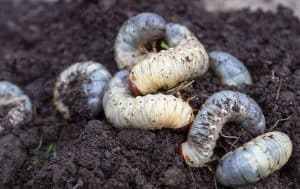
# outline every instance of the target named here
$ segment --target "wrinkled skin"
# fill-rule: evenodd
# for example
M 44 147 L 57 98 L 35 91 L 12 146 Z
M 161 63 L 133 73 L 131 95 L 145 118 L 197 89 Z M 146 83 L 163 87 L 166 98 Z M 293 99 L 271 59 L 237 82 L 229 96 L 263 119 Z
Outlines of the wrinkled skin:
M 221 91 L 214 94 L 206 100 L 199 111 L 193 123 L 189 132 L 187 141 L 181 145 L 181 154 L 184 158 L 187 164 L 193 167 L 201 167 L 210 161 L 214 151 L 215 146 L 224 125 L 228 122 L 234 122 L 240 124 L 249 132 L 254 135 L 258 135 L 264 131 L 266 125 L 264 116 L 260 107 L 253 99 L 242 93 L 233 91 L 228 91 Z
M 286 164 L 290 157 L 292 153 L 292 143 L 289 137 L 285 134 L 281 132 L 276 131 L 274 132 L 269 132 L 259 136 L 249 142 L 238 148 L 232 152 L 227 153 L 222 159 L 217 168 L 216 177 L 219 183 L 226 186 L 236 187 L 237 186 L 248 183 L 254 183 L 260 179 L 265 178 Z

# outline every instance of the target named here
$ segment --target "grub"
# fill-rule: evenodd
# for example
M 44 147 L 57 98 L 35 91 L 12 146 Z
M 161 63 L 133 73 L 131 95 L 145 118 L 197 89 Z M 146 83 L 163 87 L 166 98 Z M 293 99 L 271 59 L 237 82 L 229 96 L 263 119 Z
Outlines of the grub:
M 84 188 L 95 188 L 100 185 L 109 188 L 119 187 L 124 188 L 162 188 L 160 178 L 169 168 L 174 167 L 180 170 L 186 179 L 182 181 L 182 188 L 200 187 L 206 189 L 215 188 L 214 175 L 205 168 L 189 169 L 178 155 L 178 145 L 186 140 L 186 134 L 178 134 L 171 130 L 165 130 L 140 132 L 130 129 L 121 132 L 107 123 L 101 114 L 92 121 L 83 118 L 66 121 L 55 111 L 52 93 L 58 74 L 75 62 L 90 60 L 101 62 L 113 75 L 117 70 L 117 65 L 114 61 L 113 47 L 115 38 L 122 23 L 130 17 L 142 12 L 150 11 L 159 14 L 170 22 L 180 23 L 188 27 L 205 46 L 208 52 L 212 50 L 222 50 L 235 55 L 246 65 L 253 79 L 253 85 L 237 89 L 233 87 L 222 85 L 220 80 L 212 73 L 208 71 L 200 80 L 196 79 L 193 85 L 181 91 L 184 100 L 192 96 L 198 97 L 189 103 L 198 110 L 208 97 L 219 90 L 238 90 L 254 98 L 261 107 L 265 115 L 268 130 L 280 119 L 292 116 L 289 120 L 278 123 L 275 129 L 286 133 L 291 137 L 294 147 L 292 158 L 283 169 L 254 184 L 241 187 L 242 189 L 259 188 L 296 188 L 294 167 L 297 153 L 300 154 L 300 129 L 299 78 L 292 75 L 299 69 L 300 51 L 299 40 L 300 24 L 298 19 L 287 9 L 280 7 L 276 13 L 251 12 L 247 10 L 216 14 L 208 13 L 199 6 L 199 1 L 163 0 L 158 5 L 157 1 L 142 1 L 136 4 L 133 0 L 110 1 L 109 8 L 99 5 L 97 0 L 89 0 L 81 4 L 77 1 L 47 5 L 36 4 L 14 5 L 1 1 L 0 12 L 0 79 L 13 82 L 20 86 L 31 99 L 36 108 L 36 118 L 23 129 L 37 128 L 39 136 L 57 143 L 56 157 L 41 158 L 34 153 L 32 148 L 27 148 L 27 155 L 21 166 L 15 167 L 7 184 L 11 188 L 53 188 L 72 188 L 82 181 Z M 252 136 L 234 124 L 227 124 L 223 130 L 226 136 L 237 136 L 241 139 L 234 145 L 239 146 L 251 140 Z M 220 138 L 214 153 L 221 157 L 225 154 L 224 148 L 231 149 L 232 139 Z M 272 77 L 272 70 L 282 83 L 278 99 L 276 99 L 278 84 Z M 39 159 L 39 164 L 27 170 L 35 159 Z M 294 95 L 282 96 L 286 90 Z M 11 154 L 12 159 L 18 154 Z M 116 170 L 123 168 L 121 173 Z M 224 188 L 218 184 L 219 189 Z

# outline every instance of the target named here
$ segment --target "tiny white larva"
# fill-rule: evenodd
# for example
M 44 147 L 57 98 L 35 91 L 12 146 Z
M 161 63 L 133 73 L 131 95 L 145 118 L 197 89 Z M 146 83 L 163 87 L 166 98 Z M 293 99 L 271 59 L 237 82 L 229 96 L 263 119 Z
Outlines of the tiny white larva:
M 266 133 L 255 138 L 233 151 L 226 154 L 222 159 L 218 166 L 216 174 L 217 181 L 223 185 L 227 186 L 236 187 L 243 184 L 248 183 L 253 183 L 261 179 L 265 178 L 286 164 L 290 157 L 292 152 L 292 143 L 289 137 L 284 133 L 276 131 Z
M 18 126 L 23 125 L 30 122 L 32 120 L 33 112 L 32 104 L 28 96 L 24 94 L 22 90 L 17 86 L 9 82 L 5 81 L 0 81 L 0 108 L 6 109 L 7 107 L 7 111 L 6 115 L 4 115 L 3 119 L 4 121 L 8 121 L 9 124 L 13 126 Z M 0 124 L 0 132 L 3 131 L 4 127 Z
M 110 81 L 103 98 L 103 107 L 107 120 L 112 123 L 113 126 L 119 128 L 135 128 L 149 130 L 168 128 L 176 129 L 180 130 L 191 124 L 194 118 L 193 111 L 190 105 L 182 100 L 171 95 L 158 94 L 134 97 L 128 87 L 128 78 L 129 72 L 126 70 L 122 70 L 115 75 Z
M 239 60 L 237 58 L 226 52 L 220 51 L 213 51 L 209 53 L 210 60 L 211 58 L 210 65 L 211 67 L 214 71 L 221 79 L 222 83 L 228 85 L 239 86 L 243 84 L 248 84 L 248 85 L 252 84 L 252 79 L 250 74 L 248 70 L 244 64 Z
M 130 88 L 135 95 L 143 95 L 156 92 L 160 89 L 169 89 L 174 87 L 181 82 L 191 80 L 200 77 L 208 70 L 209 62 L 208 54 L 203 46 L 198 40 L 186 27 L 179 24 L 169 23 L 166 28 L 166 32 L 165 39 L 170 46 L 167 50 L 162 50 L 157 53 L 151 53 L 139 63 L 133 66 L 130 73 Z
M 84 117 L 92 117 L 96 115 L 102 111 L 102 100 L 105 88 L 111 76 L 107 69 L 102 65 L 93 61 L 84 62 L 76 63 L 72 65 L 63 71 L 60 75 L 56 83 L 54 90 L 54 103 L 59 112 L 61 112 L 65 119 L 70 119 L 71 115 L 76 113 Z
M 187 164 L 193 167 L 201 167 L 210 161 L 220 133 L 224 124 L 230 121 L 241 124 L 244 128 L 252 134 L 255 135 L 262 133 L 265 128 L 265 118 L 260 107 L 253 99 L 242 93 L 233 91 L 228 91 L 224 90 L 216 93 L 211 96 L 207 100 L 202 106 L 197 115 L 190 129 L 187 141 L 180 146 L 180 153 Z
M 142 13 L 130 18 L 124 23 L 120 29 L 115 41 L 114 49 L 115 53 L 115 59 L 117 63 L 119 69 L 127 68 L 141 61 L 145 56 L 140 49 L 140 45 L 145 45 L 159 39 L 164 37 L 166 28 L 166 23 L 164 19 L 160 16 L 153 13 Z

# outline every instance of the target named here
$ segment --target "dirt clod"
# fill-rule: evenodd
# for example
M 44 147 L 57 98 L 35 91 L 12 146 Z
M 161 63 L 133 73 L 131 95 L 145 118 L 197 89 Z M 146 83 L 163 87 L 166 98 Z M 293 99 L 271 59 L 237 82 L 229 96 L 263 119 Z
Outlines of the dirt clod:
M 175 168 L 177 167 L 174 167 L 170 168 L 166 171 L 164 173 L 162 177 L 161 178 L 161 183 L 166 186 L 179 188 L 184 184 L 185 176 L 181 169 Z
M 21 168 L 26 158 L 26 153 L 25 149 L 23 149 L 21 144 L 18 138 L 15 136 L 11 134 L 7 134 L 7 135 L 1 137 L 0 140 L 0 145 L 1 143 L 0 150 L 0 163 L 1 167 L 0 172 L 0 187 L 7 183 L 12 182 L 13 179 L 17 171 L 17 170 Z

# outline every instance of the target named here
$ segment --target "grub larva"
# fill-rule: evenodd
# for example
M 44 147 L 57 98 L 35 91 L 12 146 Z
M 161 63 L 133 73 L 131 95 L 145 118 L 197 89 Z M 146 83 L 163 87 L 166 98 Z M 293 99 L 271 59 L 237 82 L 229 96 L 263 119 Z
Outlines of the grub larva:
M 194 79 L 200 77 L 208 70 L 209 64 L 208 54 L 201 43 L 198 40 L 186 27 L 178 24 L 168 23 L 165 38 L 170 47 L 168 50 L 162 50 L 157 53 L 151 53 L 139 63 L 133 66 L 130 73 L 130 87 L 134 94 L 141 94 L 143 95 L 156 92 L 160 89 L 169 89 L 174 87 L 181 82 Z
M 134 97 L 130 91 L 128 85 L 128 78 L 129 72 L 126 70 L 122 70 L 115 75 L 110 81 L 104 95 L 103 102 L 103 106 L 106 117 L 111 124 L 118 128 L 135 128 L 148 130 L 152 130 L 164 128 L 181 129 L 191 124 L 194 118 L 193 111 L 189 104 L 180 99 L 170 95 L 159 94 Z
M 248 84 L 248 85 L 252 84 L 252 79 L 250 74 L 248 70 L 244 64 L 242 62 L 232 55 L 228 53 L 221 51 L 213 51 L 209 53 L 210 59 L 210 65 L 211 67 L 214 71 L 221 79 L 222 83 L 228 85 L 239 86 L 243 84 Z
M 115 59 L 119 68 L 120 69 L 131 66 L 139 62 L 146 57 L 139 47 L 142 45 L 146 45 L 154 41 L 164 37 L 166 28 L 166 23 L 164 19 L 160 16 L 153 13 L 142 13 L 130 18 L 124 23 L 120 29 L 115 41 L 114 49 L 115 53 Z
M 15 126 L 19 126 L 31 122 L 33 113 L 32 104 L 28 96 L 24 94 L 22 90 L 17 86 L 9 82 L 5 81 L 0 81 L 0 108 L 4 111 L 4 115 L 0 115 L 0 119 L 3 116 L 3 120 L 8 122 L 10 125 Z M 1 124 L 0 125 L 2 132 L 4 128 Z
M 224 124 L 230 121 L 240 124 L 248 131 L 252 134 L 255 135 L 262 133 L 265 128 L 265 118 L 260 107 L 253 99 L 242 93 L 231 91 L 221 91 L 214 94 L 203 104 L 196 117 L 189 132 L 187 141 L 180 146 L 180 153 L 184 158 L 187 164 L 193 167 L 201 167 L 210 161 L 220 133 Z
M 275 131 L 266 133 L 257 137 L 233 151 L 226 154 L 222 159 L 218 166 L 216 174 L 217 181 L 223 185 L 232 187 L 241 185 L 247 183 L 253 183 L 257 181 L 266 177 L 286 164 L 290 157 L 292 152 L 292 143 L 289 137 L 285 134 L 281 132 Z
M 193 33 L 186 27 L 180 24 L 172 23 L 168 23 L 166 26 L 166 30 L 165 39 L 169 46 L 171 47 L 175 47 L 180 44 L 180 42 L 188 37 L 195 37 Z
M 98 114 L 102 109 L 102 100 L 105 88 L 111 76 L 107 69 L 102 65 L 98 63 L 91 61 L 86 62 L 82 62 L 74 64 L 69 67 L 60 74 L 56 83 L 54 90 L 54 103 L 59 112 L 61 112 L 65 119 L 69 119 L 72 114 L 78 114 L 84 117 L 92 117 Z

